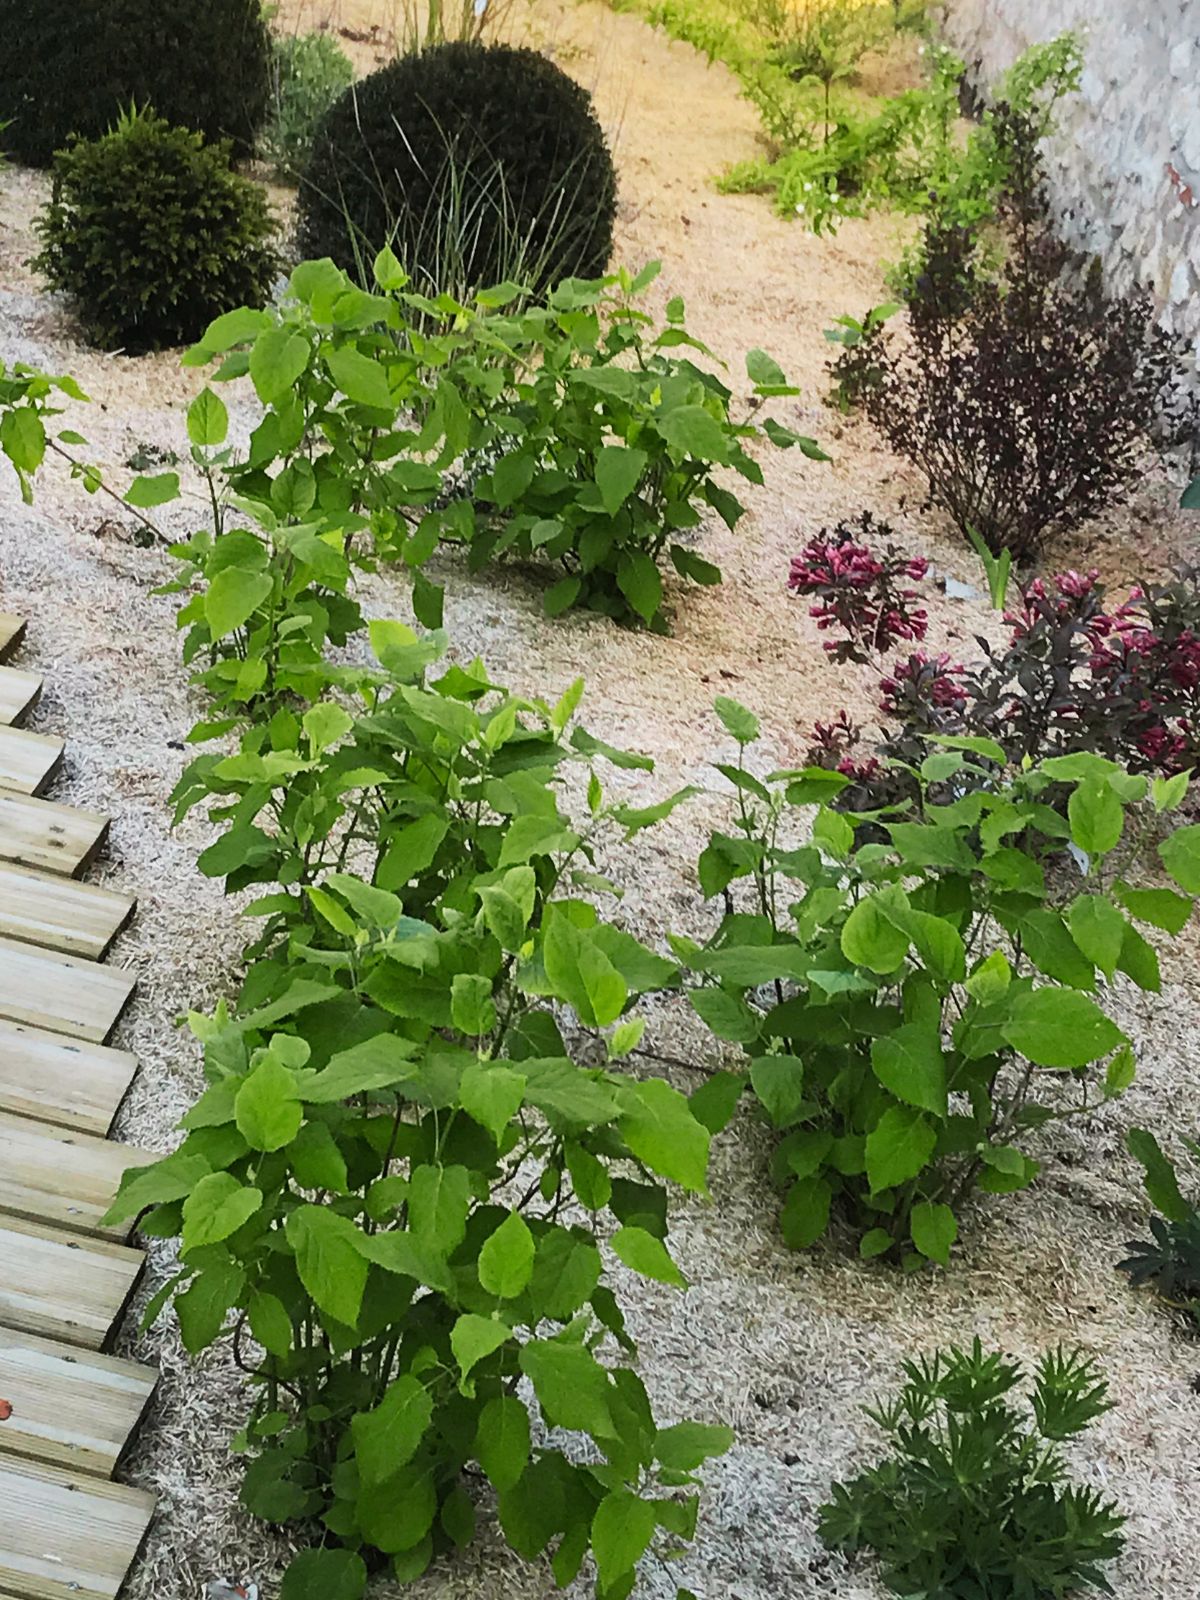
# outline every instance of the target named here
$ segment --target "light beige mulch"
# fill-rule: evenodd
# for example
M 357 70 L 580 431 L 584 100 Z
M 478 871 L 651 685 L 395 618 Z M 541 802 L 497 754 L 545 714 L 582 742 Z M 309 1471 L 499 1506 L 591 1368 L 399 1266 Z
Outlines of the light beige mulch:
M 1058 1340 L 1079 1341 L 1103 1360 L 1120 1406 L 1091 1431 L 1077 1461 L 1082 1477 L 1115 1495 L 1130 1516 L 1128 1550 L 1113 1573 L 1120 1600 L 1187 1600 L 1200 1594 L 1199 1347 L 1113 1271 L 1144 1207 L 1122 1132 L 1134 1120 L 1166 1136 L 1200 1127 L 1200 998 L 1194 934 L 1169 956 L 1169 989 L 1156 1001 L 1121 988 L 1110 999 L 1137 1042 L 1142 1077 L 1124 1102 L 1049 1142 L 1045 1175 L 1033 1192 L 982 1206 L 967 1218 L 953 1270 L 908 1280 L 830 1249 L 795 1257 L 780 1246 L 765 1165 L 770 1141 L 748 1115 L 716 1142 L 711 1200 L 676 1207 L 674 1245 L 692 1288 L 682 1295 L 614 1271 L 642 1346 L 641 1369 L 661 1417 L 730 1421 L 739 1435 L 730 1455 L 709 1467 L 699 1537 L 679 1570 L 648 1567 L 643 1593 L 666 1600 L 680 1581 L 705 1600 L 870 1600 L 879 1589 L 820 1547 L 814 1516 L 832 1481 L 867 1460 L 876 1443 L 859 1402 L 895 1381 L 901 1357 L 973 1333 L 1025 1357 Z M 755 117 L 726 73 L 628 17 L 590 5 L 536 8 L 529 32 L 592 90 L 615 143 L 621 180 L 620 258 L 666 263 L 653 300 L 684 294 L 692 329 L 729 358 L 737 387 L 745 349 L 765 347 L 805 389 L 779 415 L 831 449 L 829 466 L 773 452 L 738 534 L 708 526 L 703 548 L 726 572 L 721 588 L 678 593 L 673 637 L 635 635 L 582 615 L 543 621 L 536 585 L 513 568 L 470 578 L 455 560 L 440 561 L 456 655 L 484 654 L 496 680 L 552 697 L 585 673 L 584 721 L 599 735 L 655 754 L 657 773 L 616 775 L 632 799 L 650 800 L 687 781 L 713 785 L 710 764 L 730 753 L 709 709 L 717 692 L 741 698 L 763 716 L 767 760 L 794 763 L 813 720 L 841 707 L 869 716 L 869 683 L 825 664 L 814 629 L 784 589 L 789 556 L 822 525 L 867 507 L 894 520 L 908 548 L 931 554 L 937 571 L 978 583 L 972 558 L 920 509 L 920 484 L 862 428 L 822 407 L 825 325 L 882 298 L 880 262 L 895 253 L 904 226 L 885 216 L 846 224 L 836 238 L 816 239 L 771 214 L 765 200 L 716 195 L 711 174 L 754 150 Z M 119 1036 L 143 1067 L 119 1128 L 125 1139 L 163 1148 L 200 1084 L 195 1048 L 174 1019 L 212 1004 L 233 982 L 243 930 L 219 890 L 194 867 L 204 823 L 171 833 L 165 799 L 185 759 L 181 742 L 200 709 L 180 666 L 170 600 L 153 594 L 169 563 L 132 541 L 132 523 L 49 467 L 30 511 L 0 468 L 0 602 L 30 617 L 26 663 L 46 673 L 47 691 L 34 725 L 67 735 L 69 764 L 59 797 L 112 812 L 114 846 L 101 875 L 139 893 L 140 914 L 111 959 L 138 972 L 141 994 Z M 199 1600 L 217 1575 L 272 1580 L 287 1553 L 284 1543 L 237 1508 L 238 1466 L 225 1448 L 242 1411 L 240 1384 L 222 1352 L 191 1363 L 169 1324 L 140 1340 L 130 1326 L 121 1346 L 163 1367 L 161 1394 L 127 1467 L 159 1496 L 161 1509 L 130 1585 L 131 1600 Z M 141 446 L 182 449 L 184 408 L 202 379 L 166 355 L 135 360 L 88 351 L 24 265 L 44 178 L 14 169 L 0 174 L 0 355 L 75 373 L 95 402 L 78 422 L 97 460 L 119 465 Z M 692 865 L 723 802 L 712 797 L 678 811 L 666 826 L 609 855 L 630 887 L 621 915 L 650 942 L 700 919 Z M 1070 556 L 1119 575 L 1187 549 L 1170 481 L 1152 472 L 1132 506 L 1073 543 Z M 419 1600 L 538 1600 L 555 1592 L 547 1571 L 508 1554 L 485 1504 L 477 1546 L 407 1591 Z M 979 602 L 935 600 L 935 640 L 962 655 L 996 622 Z M 666 1053 L 702 1061 L 711 1046 L 675 1005 L 654 1010 L 650 1039 Z M 362 33 L 386 11 L 385 0 L 343 0 L 334 21 Z M 364 594 L 372 613 L 408 615 L 403 587 L 380 578 Z M 383 47 L 370 41 L 349 45 L 367 69 Z M 170 1264 L 156 1246 L 150 1288 Z M 698 1080 L 671 1067 L 681 1088 Z

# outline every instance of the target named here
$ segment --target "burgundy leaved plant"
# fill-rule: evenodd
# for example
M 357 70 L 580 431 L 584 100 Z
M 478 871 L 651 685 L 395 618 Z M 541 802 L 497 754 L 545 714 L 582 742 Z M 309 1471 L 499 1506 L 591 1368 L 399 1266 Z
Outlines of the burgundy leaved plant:
M 859 812 L 903 803 L 917 792 L 903 767 L 920 765 L 936 736 L 986 736 L 1002 746 L 1011 762 L 1091 750 L 1136 771 L 1168 774 L 1200 766 L 1200 568 L 1183 568 L 1165 585 L 1138 584 L 1121 603 L 1109 608 L 1098 571 L 1070 571 L 1027 583 L 1005 618 L 1011 633 L 1001 649 L 979 638 L 982 657 L 968 664 L 921 649 L 885 661 L 887 645 L 925 637 L 928 618 L 917 591 L 902 582 L 925 575 L 926 562 L 905 559 L 892 543 L 876 554 L 865 536 L 887 527 L 864 517 L 815 539 L 793 564 L 790 588 L 820 597 L 812 612 L 821 631 L 840 630 L 841 636 L 823 644 L 832 659 L 870 665 L 879 673 L 881 727 L 871 735 L 843 712 L 811 730 L 808 760 L 852 777 L 840 803 Z

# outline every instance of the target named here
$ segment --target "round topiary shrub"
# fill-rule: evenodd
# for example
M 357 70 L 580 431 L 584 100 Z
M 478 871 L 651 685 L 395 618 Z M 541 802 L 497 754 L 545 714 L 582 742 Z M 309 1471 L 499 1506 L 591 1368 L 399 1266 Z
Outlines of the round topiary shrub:
M 318 132 L 312 157 L 300 183 L 299 236 L 303 254 L 331 257 L 349 271 L 368 271 L 378 249 L 389 243 L 419 286 L 461 291 L 511 279 L 542 288 L 566 276 L 595 277 L 604 272 L 611 256 L 616 184 L 613 163 L 587 93 L 547 59 L 532 49 L 454 42 L 396 60 L 353 86 L 332 106 Z
M 266 112 L 270 89 L 271 50 L 259 0 L 0 0 L 0 122 L 9 122 L 0 137 L 0 147 L 22 161 L 44 166 L 73 133 L 88 138 L 103 134 L 130 105 L 148 106 L 172 123 L 203 133 L 209 140 L 230 139 L 237 154 L 249 153 Z
M 51 199 L 35 223 L 43 248 L 34 263 L 52 288 L 69 295 L 92 340 L 106 347 L 120 345 L 133 354 L 195 341 L 217 314 L 241 305 L 263 306 L 279 266 L 271 241 L 273 223 L 262 190 L 230 169 L 227 145 L 207 145 L 198 133 L 173 127 L 150 113 L 124 115 L 112 131 L 93 141 L 77 141 L 56 156 Z

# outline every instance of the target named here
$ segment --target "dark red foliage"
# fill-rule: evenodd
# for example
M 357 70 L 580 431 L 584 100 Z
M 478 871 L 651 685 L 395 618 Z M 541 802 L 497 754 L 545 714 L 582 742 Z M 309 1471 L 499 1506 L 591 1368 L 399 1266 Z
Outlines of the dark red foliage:
M 917 651 L 907 658 L 893 663 L 880 685 L 882 693 L 880 706 L 884 714 L 909 724 L 913 719 L 918 707 L 923 708 L 921 715 L 928 715 L 928 708 L 957 714 L 965 710 L 970 695 L 962 682 L 967 670 L 961 663 L 953 662 L 948 653 L 942 653 L 934 657 L 923 651 Z
M 877 777 L 880 771 L 880 761 L 872 755 L 860 761 L 855 755 L 863 740 L 863 728 L 853 722 L 843 708 L 832 722 L 816 721 L 810 735 L 810 745 L 806 755 L 806 764 L 840 772 L 858 783 L 866 783 Z
M 922 470 L 931 501 L 943 506 L 965 536 L 973 529 L 996 554 L 1006 549 L 1019 561 L 1035 554 L 1048 533 L 1073 528 L 1126 495 L 1137 475 L 1144 440 L 1159 423 L 1178 357 L 1155 324 L 1154 306 L 1143 293 L 1116 300 L 1104 295 L 1097 273 L 1086 273 L 1050 232 L 1036 128 L 1012 113 L 1005 127 L 1012 171 L 1003 214 L 1005 249 L 998 275 L 986 270 L 973 230 L 953 229 L 926 238 L 926 266 L 908 299 L 908 340 L 882 323 L 840 356 L 834 374 L 845 388 L 857 385 L 865 414 L 895 450 Z
M 818 626 L 841 629 L 846 637 L 824 645 L 835 660 L 868 662 L 880 670 L 880 707 L 886 722 L 874 741 L 843 711 L 812 729 L 809 762 L 846 773 L 853 781 L 838 803 L 859 812 L 902 803 L 916 792 L 896 762 L 917 766 L 929 752 L 931 736 L 984 735 L 1002 746 L 1011 762 L 1091 750 L 1136 771 L 1168 774 L 1200 766 L 1200 568 L 1183 568 L 1168 584 L 1135 586 L 1123 602 L 1109 609 L 1098 571 L 1069 571 L 1027 583 L 1006 618 L 1011 636 L 999 651 L 980 638 L 983 657 L 965 666 L 944 653 L 913 652 L 886 665 L 862 640 L 914 636 L 891 625 L 890 612 L 899 609 L 905 629 L 919 619 L 918 639 L 925 636 L 925 614 L 915 589 L 897 589 L 899 579 L 923 576 L 926 563 L 904 559 L 893 544 L 878 556 L 863 539 L 849 540 L 844 526 L 813 542 L 793 566 L 792 587 L 820 595 Z M 902 597 L 900 603 L 880 599 L 887 584 Z M 875 531 L 866 517 L 853 526 L 863 535 Z

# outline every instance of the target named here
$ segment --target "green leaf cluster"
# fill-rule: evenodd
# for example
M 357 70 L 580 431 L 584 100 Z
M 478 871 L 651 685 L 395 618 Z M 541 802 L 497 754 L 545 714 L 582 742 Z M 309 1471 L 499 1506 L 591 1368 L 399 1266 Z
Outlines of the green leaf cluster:
M 1188 1319 L 1200 1331 L 1200 1205 L 1181 1190 L 1178 1168 L 1151 1133 L 1136 1127 L 1128 1132 L 1128 1147 L 1143 1169 L 1145 1190 L 1157 1214 L 1149 1218 L 1150 1239 L 1130 1240 L 1126 1247 L 1130 1254 L 1118 1264 L 1136 1287 L 1150 1286 L 1168 1306 Z M 1200 1141 L 1183 1138 L 1182 1143 L 1193 1159 L 1200 1162 Z
M 467 546 L 472 569 L 506 554 L 539 564 L 548 573 L 547 613 L 583 604 L 620 620 L 665 631 L 663 563 L 691 582 L 715 584 L 721 573 L 694 549 L 693 534 L 706 507 L 734 528 L 744 507 L 718 477 L 728 469 L 755 483 L 763 477 L 749 446 L 758 440 L 825 459 L 817 446 L 769 418 L 761 424 L 734 420 L 732 391 L 711 371 L 716 358 L 685 330 L 683 304 L 672 300 L 662 329 L 635 302 L 658 274 L 658 265 L 590 282 L 568 279 L 536 306 L 516 283 L 480 292 L 468 303 L 413 292 L 395 256 L 386 248 L 375 261 L 375 290 L 363 290 L 329 260 L 302 263 L 294 272 L 279 308 L 266 312 L 238 311 L 216 320 L 184 361 L 215 366 L 215 383 L 248 377 L 265 412 L 244 455 L 225 448 L 202 458 L 226 511 L 229 497 L 265 530 L 297 523 L 355 562 L 402 561 L 414 574 L 414 608 L 427 627 L 441 624 L 441 595 L 420 571 L 440 542 Z M 794 394 L 777 365 L 758 350 L 746 362 L 757 400 Z
M 668 1186 L 705 1194 L 710 1134 L 670 1084 L 577 1061 L 568 1039 L 603 1036 L 614 1063 L 639 1039 L 638 995 L 678 984 L 678 966 L 603 919 L 595 902 L 615 889 L 594 870 L 595 838 L 611 824 L 644 825 L 605 800 L 597 764 L 649 769 L 648 759 L 604 744 L 574 722 L 582 681 L 553 705 L 507 693 L 478 662 L 445 665 L 446 636 L 384 621 L 370 624 L 371 660 L 340 665 L 332 649 L 360 627 L 343 542 L 289 520 L 267 531 L 231 528 L 182 546 L 185 643 L 218 714 L 193 730 L 196 742 L 223 741 L 191 762 L 174 795 L 179 817 L 202 805 L 218 829 L 199 866 L 231 891 L 262 886 L 248 910 L 257 927 L 237 1004 L 191 1022 L 204 1047 L 207 1089 L 183 1121 L 180 1147 L 156 1165 L 129 1171 L 110 1216 L 179 1242 L 179 1271 L 150 1306 L 150 1318 L 172 1301 L 190 1352 L 229 1339 L 253 1377 L 243 1501 L 268 1521 L 316 1520 L 339 1550 L 305 1555 L 287 1579 L 297 1596 L 336 1579 L 350 1598 L 381 1559 L 403 1580 L 472 1535 L 471 1475 L 481 1470 L 498 1494 L 501 1524 L 512 1546 L 530 1559 L 550 1549 L 556 1580 L 569 1584 L 592 1552 L 601 1600 L 627 1596 L 649 1544 L 691 1538 L 696 1516 L 695 1468 L 730 1444 L 729 1430 L 686 1423 L 660 1429 L 630 1361 L 635 1349 L 605 1272 L 604 1239 L 619 1262 L 648 1278 L 684 1286 L 667 1239 Z M 194 450 L 221 450 L 227 423 L 222 403 L 206 389 L 188 413 Z M 531 1414 L 590 1439 L 584 1458 L 537 1439 Z M 573 767 L 587 796 L 586 822 L 566 815 L 559 791 Z
M 1061 1448 L 1109 1408 L 1107 1385 L 1094 1363 L 1080 1351 L 1051 1350 L 1041 1357 L 1035 1371 L 1027 1418 L 1014 1401 L 1024 1373 L 1017 1362 L 984 1349 L 977 1338 L 970 1349 L 951 1348 L 903 1365 L 907 1381 L 893 1401 L 866 1409 L 891 1442 L 891 1453 L 851 1481 L 835 1485 L 832 1500 L 821 1508 L 819 1530 L 826 1545 L 850 1553 L 873 1551 L 886 1587 L 896 1595 L 965 1600 L 969 1596 L 1036 1596 L 1059 1600 L 1091 1588 L 1113 1593 L 1103 1568 L 1123 1550 L 1123 1518 L 1111 1500 L 1071 1482 Z
M 747 1083 L 779 1137 L 773 1168 L 784 1195 L 780 1221 L 787 1243 L 801 1249 L 818 1241 L 838 1213 L 855 1225 L 864 1258 L 891 1253 L 909 1265 L 948 1262 L 962 1204 L 974 1190 L 998 1195 L 1027 1187 L 1040 1168 L 1027 1144 L 1049 1122 L 1085 1114 L 1127 1089 L 1135 1074 L 1132 1045 L 1103 1006 L 1104 989 L 1119 973 L 1153 994 L 1161 987 L 1153 931 L 1177 932 L 1190 916 L 1200 877 L 1200 829 L 1186 825 L 1166 834 L 1150 867 L 1168 872 L 1181 890 L 1133 888 L 1151 833 L 1186 796 L 1186 778 L 1168 792 L 1100 757 L 1077 754 L 1013 771 L 997 746 L 953 740 L 910 771 L 919 797 L 915 807 L 848 815 L 830 805 L 847 779 L 821 768 L 756 776 L 747 763 L 758 723 L 743 707 L 719 700 L 717 712 L 739 751 L 738 764 L 720 768 L 734 787 L 735 827 L 713 835 L 697 864 L 701 890 L 728 907 L 709 943 L 685 950 L 692 1006 L 715 1035 L 744 1051 Z M 815 807 L 809 843 L 795 847 L 796 811 Z
M 0 360 L 0 455 L 6 458 L 17 477 L 23 502 L 32 503 L 32 481 L 44 459 L 48 445 L 47 422 L 63 410 L 56 402 L 60 395 L 80 401 L 87 399 L 76 381 L 69 376 L 53 377 L 18 361 L 8 366 Z

